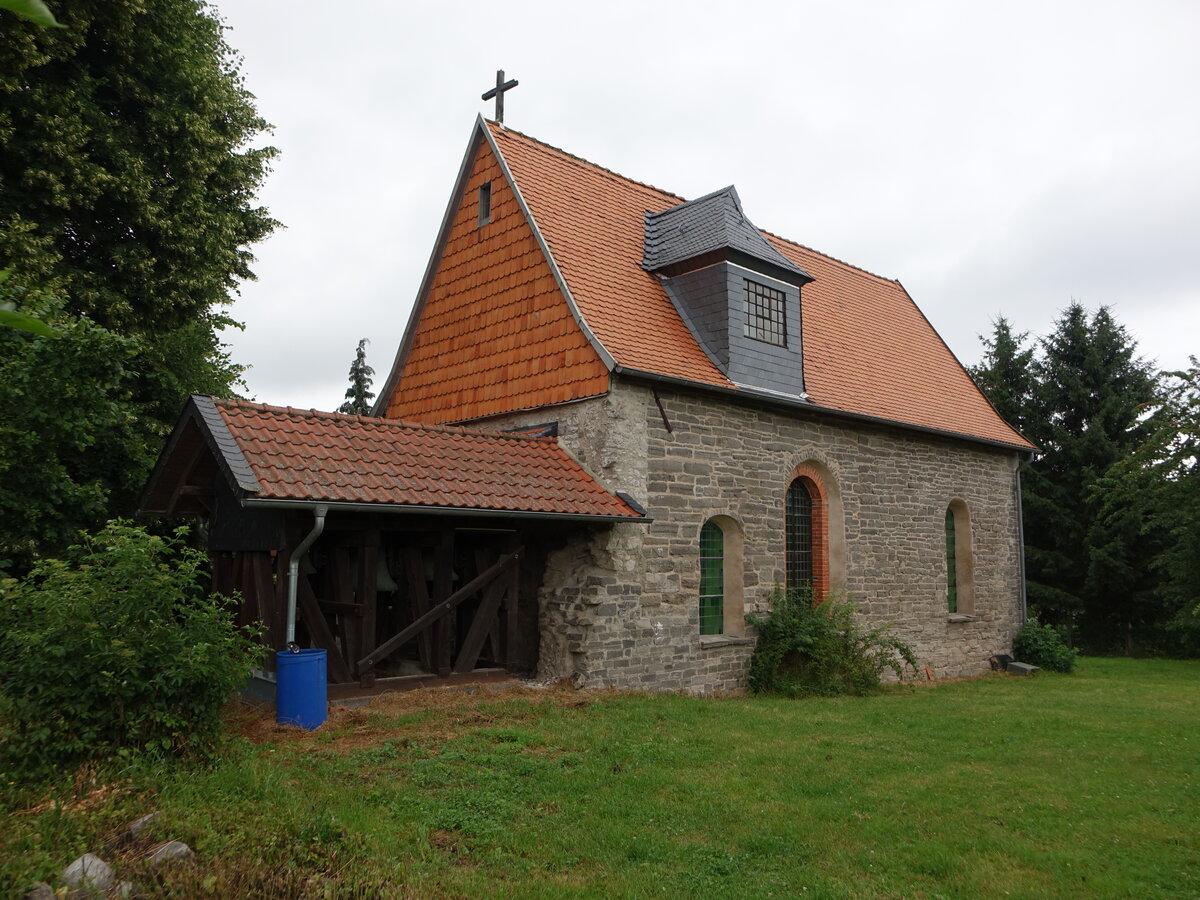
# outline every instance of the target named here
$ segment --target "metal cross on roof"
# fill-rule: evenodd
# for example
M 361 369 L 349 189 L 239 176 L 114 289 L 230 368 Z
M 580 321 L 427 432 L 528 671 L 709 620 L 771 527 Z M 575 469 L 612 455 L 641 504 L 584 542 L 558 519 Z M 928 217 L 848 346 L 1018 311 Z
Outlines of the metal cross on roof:
M 504 115 L 504 92 L 516 87 L 520 83 L 515 79 L 505 82 L 503 69 L 496 72 L 496 86 L 481 95 L 481 100 L 487 100 L 495 97 L 496 103 L 495 120 L 499 123 L 503 123 Z

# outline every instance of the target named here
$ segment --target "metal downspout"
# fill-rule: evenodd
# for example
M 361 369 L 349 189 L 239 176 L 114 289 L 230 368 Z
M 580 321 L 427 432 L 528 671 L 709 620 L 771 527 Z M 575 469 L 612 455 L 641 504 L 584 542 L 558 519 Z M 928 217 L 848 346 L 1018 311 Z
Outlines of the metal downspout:
M 1018 457 L 1015 473 L 1015 492 L 1017 523 L 1018 553 L 1018 567 L 1021 609 L 1021 626 L 1027 624 L 1028 620 L 1024 539 L 1023 524 L 1023 507 L 1021 481 L 1020 458 Z
M 286 648 L 295 651 L 295 632 L 299 569 L 301 560 L 315 541 L 319 538 L 323 531 L 328 507 L 319 504 L 314 510 L 314 526 L 298 547 L 293 552 L 289 560 L 288 581 L 288 599 L 285 641 Z

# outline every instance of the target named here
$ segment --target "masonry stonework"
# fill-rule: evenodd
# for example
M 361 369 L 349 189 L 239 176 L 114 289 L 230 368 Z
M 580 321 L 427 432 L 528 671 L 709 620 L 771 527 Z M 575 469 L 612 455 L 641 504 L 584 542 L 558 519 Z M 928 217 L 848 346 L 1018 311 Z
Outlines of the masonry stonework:
M 609 395 L 566 406 L 516 414 L 486 423 L 490 429 L 558 420 L 561 443 L 609 489 L 625 491 L 644 504 L 654 522 L 575 532 L 550 557 L 539 598 L 541 638 L 539 675 L 572 678 L 585 685 L 710 693 L 744 690 L 753 632 L 700 637 L 698 532 L 707 519 L 720 515 L 736 521 L 743 539 L 744 611 L 765 614 L 771 589 L 785 580 L 784 499 L 790 475 L 800 467 L 821 473 L 828 498 L 830 592 L 854 600 L 865 623 L 888 623 L 937 677 L 966 676 L 987 672 L 989 656 L 1009 650 L 1021 618 L 1014 452 L 982 444 L 813 413 L 757 408 L 710 394 L 656 387 L 662 413 L 650 387 L 614 377 Z M 946 603 L 945 510 L 952 500 L 961 500 L 971 512 L 975 616 L 950 617 Z

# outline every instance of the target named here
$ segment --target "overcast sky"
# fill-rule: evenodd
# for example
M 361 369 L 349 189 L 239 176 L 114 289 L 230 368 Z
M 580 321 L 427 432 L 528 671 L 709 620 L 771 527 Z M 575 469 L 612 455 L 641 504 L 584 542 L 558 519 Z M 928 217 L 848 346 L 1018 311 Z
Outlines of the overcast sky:
M 1027 2 L 697 2 L 362 2 L 350 5 L 276 0 L 215 0 L 249 88 L 275 132 L 261 139 L 282 151 L 259 199 L 287 227 L 256 247 L 258 281 L 245 284 L 230 313 L 247 327 L 228 336 L 234 360 L 249 366 L 250 395 L 267 403 L 329 409 L 341 404 L 357 340 L 365 337 L 380 389 L 402 335 L 477 113 L 494 109 L 479 99 L 501 67 L 521 85 L 507 94 L 505 124 L 622 174 L 690 198 L 735 183 L 749 219 L 763 228 L 902 283 L 963 363 L 976 362 L 993 319 L 1002 314 L 1018 329 L 1042 335 L 1073 298 L 1092 309 L 1109 304 L 1148 356 L 1165 368 L 1181 368 L 1200 343 L 1200 2 Z

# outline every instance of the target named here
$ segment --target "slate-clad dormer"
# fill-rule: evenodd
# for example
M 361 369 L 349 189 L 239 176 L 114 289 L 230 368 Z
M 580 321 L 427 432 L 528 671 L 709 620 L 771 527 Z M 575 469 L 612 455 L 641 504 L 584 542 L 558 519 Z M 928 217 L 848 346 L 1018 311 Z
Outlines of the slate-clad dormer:
M 770 244 L 744 214 L 735 188 L 731 186 L 658 213 L 645 213 L 644 268 L 660 277 L 664 289 L 699 342 L 722 371 L 735 383 L 798 396 L 804 392 L 801 338 L 801 287 L 814 279 Z

